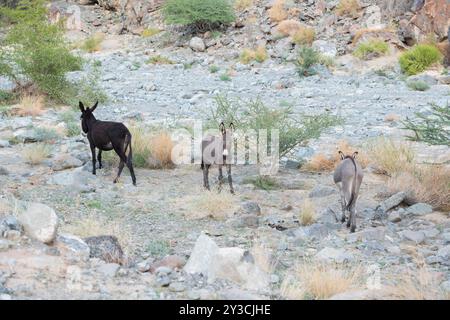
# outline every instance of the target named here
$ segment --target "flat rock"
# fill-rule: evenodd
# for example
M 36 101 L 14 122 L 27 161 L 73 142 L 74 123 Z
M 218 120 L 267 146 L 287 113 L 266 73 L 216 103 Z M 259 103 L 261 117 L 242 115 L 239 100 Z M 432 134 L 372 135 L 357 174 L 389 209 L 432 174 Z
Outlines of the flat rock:
M 97 271 L 103 275 L 103 276 L 112 278 L 115 277 L 120 267 L 120 265 L 115 263 L 105 263 L 107 264 L 103 264 L 97 268 Z
M 318 252 L 315 257 L 319 260 L 326 262 L 345 263 L 347 263 L 353 261 L 354 259 L 353 255 L 351 253 L 347 252 L 342 248 L 338 249 L 330 247 L 325 247 L 325 248 Z
M 417 244 L 424 242 L 425 238 L 425 234 L 421 231 L 405 230 L 401 232 L 401 234 L 403 239 L 415 242 Z
M 90 248 L 82 239 L 70 234 L 59 234 L 56 239 L 55 243 L 55 247 L 63 254 L 68 257 L 73 258 L 80 261 L 87 261 L 90 256 Z
M 431 213 L 433 212 L 433 207 L 425 203 L 418 203 L 411 206 L 406 209 L 406 214 L 410 215 L 419 216 Z
M 399 205 L 404 201 L 406 197 L 406 193 L 404 192 L 398 192 L 382 202 L 379 206 L 383 213 L 385 213 L 391 209 Z

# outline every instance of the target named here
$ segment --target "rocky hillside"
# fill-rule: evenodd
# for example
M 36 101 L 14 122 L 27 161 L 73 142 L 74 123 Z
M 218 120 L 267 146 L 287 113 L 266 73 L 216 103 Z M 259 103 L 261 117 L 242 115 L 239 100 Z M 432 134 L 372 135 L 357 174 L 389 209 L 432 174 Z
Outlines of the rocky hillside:
M 236 22 L 212 30 L 197 32 L 164 23 L 160 1 L 79 0 L 50 2 L 49 15 L 51 22 L 66 18 L 65 34 L 71 53 L 84 59 L 83 68 L 65 73 L 66 80 L 81 83 L 75 103 L 56 101 L 32 85 L 24 87 L 6 76 L 0 76 L 0 299 L 448 299 L 450 294 L 450 155 L 447 120 L 450 78 L 445 61 L 437 60 L 410 76 L 398 60 L 416 42 L 448 54 L 449 2 L 440 0 L 354 1 L 315 0 L 301 1 L 235 1 Z M 303 140 L 280 159 L 280 170 L 272 176 L 261 176 L 259 165 L 236 165 L 231 168 L 236 194 L 231 196 L 226 183 L 220 193 L 216 166 L 210 170 L 211 192 L 202 189 L 202 172 L 196 164 L 174 165 L 170 159 L 171 152 L 178 142 L 173 129 L 189 129 L 193 119 L 209 122 L 220 107 L 262 106 L 258 101 L 269 109 L 257 109 L 271 121 L 281 112 L 289 110 L 289 118 L 301 120 L 313 116 L 329 116 L 334 122 L 321 128 L 318 137 Z M 80 130 L 78 99 L 89 105 L 102 98 L 95 114 L 98 119 L 124 122 L 132 131 L 137 187 L 133 186 L 126 167 L 118 184 L 113 183 L 119 165 L 114 152 L 103 152 L 103 168 L 92 174 L 91 154 L 86 136 Z M 349 154 L 358 151 L 357 161 L 363 166 L 364 177 L 357 203 L 357 230 L 352 234 L 341 220 L 340 194 L 333 182 L 333 170 L 339 162 L 337 149 Z M 431 117 L 437 126 L 436 109 L 442 112 L 439 144 L 407 140 L 414 133 L 404 129 L 406 120 Z M 312 47 L 315 60 L 311 67 L 305 66 L 301 53 Z M 231 108 L 232 115 L 240 119 L 249 115 Z

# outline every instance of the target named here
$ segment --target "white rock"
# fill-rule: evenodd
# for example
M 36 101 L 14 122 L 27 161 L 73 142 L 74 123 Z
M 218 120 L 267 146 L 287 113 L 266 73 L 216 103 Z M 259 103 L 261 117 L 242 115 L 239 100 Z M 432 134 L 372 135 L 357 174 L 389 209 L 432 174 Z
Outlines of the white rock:
M 59 234 L 56 239 L 55 246 L 59 249 L 61 253 L 71 258 L 75 258 L 76 260 L 85 261 L 89 260 L 90 253 L 90 249 L 88 245 L 81 239 L 73 235 L 67 234 Z
M 204 42 L 201 38 L 197 37 L 193 37 L 190 41 L 189 44 L 190 48 L 195 51 L 201 52 L 205 51 L 206 47 Z
M 328 262 L 345 263 L 350 262 L 354 260 L 354 258 L 352 254 L 347 252 L 343 249 L 339 249 L 328 247 L 326 247 L 316 254 L 316 258 L 323 261 Z
M 189 259 L 184 268 L 187 273 L 199 273 L 207 275 L 209 270 L 210 264 L 214 256 L 219 248 L 215 242 L 209 237 L 204 234 L 200 235 L 195 244 L 193 250 Z
M 35 239 L 44 243 L 51 243 L 55 239 L 57 231 L 58 225 L 58 217 L 53 209 L 43 204 L 39 203 L 26 203 L 26 209 L 18 214 L 18 220 L 23 226 L 26 234 L 31 237 Z

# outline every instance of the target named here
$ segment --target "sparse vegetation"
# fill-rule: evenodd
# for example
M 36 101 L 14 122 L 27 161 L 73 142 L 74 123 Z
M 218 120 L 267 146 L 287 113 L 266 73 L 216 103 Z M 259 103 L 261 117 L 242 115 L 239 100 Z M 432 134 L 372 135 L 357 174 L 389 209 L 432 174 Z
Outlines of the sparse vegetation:
M 85 51 L 90 53 L 100 51 L 101 47 L 101 44 L 104 39 L 105 35 L 101 33 L 97 33 L 87 38 L 80 46 L 81 49 Z
M 69 110 L 61 113 L 59 116 L 60 121 L 64 122 L 66 126 L 66 135 L 70 137 L 76 136 L 80 134 L 81 131 L 79 122 L 76 120 L 79 118 L 78 114 L 71 110 Z
M 224 73 L 220 75 L 219 79 L 222 81 L 231 81 L 231 77 L 226 73 Z
M 252 184 L 258 189 L 267 191 L 280 189 L 280 185 L 278 183 L 273 177 L 269 176 L 265 176 L 261 175 L 256 177 L 251 178 L 247 178 L 242 181 L 246 184 Z
M 287 19 L 289 20 L 284 20 L 279 23 L 276 29 L 278 34 L 282 35 L 283 36 L 292 36 L 299 30 L 303 27 L 301 23 L 299 21 L 291 19 Z
M 431 114 L 423 113 L 416 113 L 416 119 L 408 119 L 403 122 L 405 129 L 412 131 L 415 134 L 412 136 L 408 136 L 408 139 L 415 141 L 423 141 L 433 145 L 445 145 L 450 146 L 450 105 L 448 105 L 441 107 L 432 103 L 431 108 Z
M 152 240 L 146 244 L 146 251 L 154 257 L 161 258 L 169 254 L 171 250 L 169 241 L 165 240 Z
M 399 59 L 400 66 L 403 72 L 408 75 L 414 75 L 424 71 L 434 64 L 440 63 L 442 59 L 442 55 L 438 49 L 432 45 L 420 44 L 407 51 L 402 54 Z
M 197 195 L 191 196 L 187 196 L 177 201 L 185 210 L 185 216 L 190 219 L 195 219 L 212 218 L 218 220 L 223 220 L 233 215 L 238 206 L 235 197 L 229 193 L 224 192 L 218 193 L 214 191 L 206 191 L 202 190 L 197 193 Z
M 284 7 L 285 3 L 285 0 L 275 0 L 274 4 L 273 5 L 268 11 L 269 18 L 274 22 L 279 22 L 286 19 L 288 15 L 288 13 Z
M 315 38 L 315 32 L 313 28 L 305 27 L 301 27 L 301 28 L 291 35 L 293 43 L 297 44 L 298 45 L 311 45 L 313 42 Z
M 356 48 L 353 53 L 353 55 L 361 59 L 368 60 L 372 58 L 374 58 L 387 54 L 389 50 L 389 46 L 388 45 L 385 41 L 377 39 L 371 39 L 364 42 L 361 42 Z
M 13 23 L 6 36 L 1 43 L 0 58 L 0 75 L 7 77 L 23 88 L 33 86 L 39 91 L 48 95 L 52 98 L 61 100 L 61 95 L 66 88 L 70 86 L 64 76 L 67 72 L 81 69 L 81 58 L 75 56 L 69 51 L 69 47 L 64 38 L 64 29 L 62 23 L 51 24 L 46 17 L 47 11 L 44 0 L 21 0 L 16 8 L 0 7 L 0 14 L 7 17 Z
M 305 226 L 310 225 L 314 223 L 316 219 L 316 209 L 313 203 L 307 198 L 305 198 L 300 207 L 299 220 L 301 225 Z
M 151 37 L 161 32 L 161 30 L 157 28 L 146 28 L 142 31 L 141 36 L 145 38 Z
M 354 17 L 356 17 L 358 13 L 361 8 L 361 6 L 358 0 L 340 0 L 339 3 L 336 8 L 336 14 L 340 16 L 347 15 Z
M 240 11 L 244 11 L 249 8 L 253 6 L 254 0 L 234 0 L 234 6 L 236 10 Z
M 240 62 L 244 64 L 247 64 L 251 62 L 251 61 L 255 61 L 260 63 L 264 62 L 267 58 L 268 56 L 266 50 L 264 46 L 259 46 L 256 50 L 246 49 L 244 49 L 240 56 Z
M 154 56 L 149 58 L 146 63 L 149 64 L 173 64 L 174 62 L 168 58 L 161 55 L 156 55 Z
M 230 1 L 224 0 L 167 0 L 163 8 L 163 13 L 166 24 L 180 25 L 199 31 L 203 31 L 215 29 L 222 25 L 226 25 L 234 22 L 235 17 L 232 5 Z
M 21 98 L 18 106 L 14 109 L 14 113 L 20 116 L 34 116 L 32 117 L 38 116 L 42 114 L 44 110 L 44 97 L 40 95 L 36 96 L 32 95 L 25 95 L 21 97 Z
M 306 46 L 302 46 L 299 50 L 297 59 L 295 62 L 297 67 L 297 71 L 300 76 L 310 76 L 316 74 L 313 66 L 320 63 L 320 54 L 315 49 Z
M 302 262 L 295 267 L 291 272 L 287 274 L 281 286 L 281 294 L 288 299 L 300 300 L 317 300 L 330 298 L 334 295 L 345 292 L 351 289 L 357 289 L 361 287 L 362 277 L 362 273 L 359 267 L 351 266 L 329 265 L 318 263 L 306 262 Z
M 211 65 L 209 68 L 210 73 L 215 73 L 219 71 L 220 69 L 219 67 L 215 65 Z
M 36 165 L 41 163 L 50 156 L 52 149 L 50 145 L 43 143 L 35 143 L 37 144 L 32 144 L 25 147 L 22 152 L 22 155 L 26 162 L 32 165 Z
M 281 157 L 285 155 L 298 145 L 305 142 L 310 139 L 319 137 L 321 133 L 329 127 L 341 123 L 340 118 L 326 113 L 315 115 L 302 115 L 294 116 L 291 106 L 274 109 L 267 107 L 260 99 L 245 101 L 232 101 L 223 96 L 219 96 L 215 98 L 217 106 L 215 110 L 212 110 L 210 126 L 215 128 L 217 123 L 224 121 L 227 123 L 233 122 L 237 128 L 243 130 L 250 129 L 257 133 L 261 129 L 266 129 L 269 143 L 272 130 L 278 130 L 279 134 L 279 153 Z
M 407 82 L 407 86 L 411 89 L 415 91 L 425 91 L 431 88 L 430 87 L 426 82 L 419 80 L 412 80 Z

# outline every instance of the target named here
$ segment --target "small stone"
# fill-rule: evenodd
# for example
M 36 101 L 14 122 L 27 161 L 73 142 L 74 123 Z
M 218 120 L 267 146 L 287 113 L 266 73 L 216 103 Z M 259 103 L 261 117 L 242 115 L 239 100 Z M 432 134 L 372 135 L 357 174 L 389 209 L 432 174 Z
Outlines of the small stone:
M 425 238 L 425 234 L 421 231 L 419 231 L 405 230 L 401 232 L 402 237 L 407 240 L 415 242 L 417 244 L 424 242 Z
M 170 285 L 171 281 L 170 277 L 166 275 L 165 275 L 158 277 L 156 280 L 157 283 L 162 287 L 166 287 Z
M 388 220 L 393 223 L 397 223 L 401 221 L 401 217 L 399 212 L 398 211 L 394 211 L 390 213 L 388 217 Z
M 160 266 L 162 267 L 158 267 L 155 271 L 155 274 L 160 275 L 168 275 L 172 273 L 172 269 L 168 267 L 164 266 Z
M 440 231 L 438 229 L 434 228 L 429 228 L 431 229 L 427 229 L 421 230 L 425 235 L 428 238 L 435 238 L 438 234 L 439 236 Z
M 9 249 L 11 245 L 10 241 L 6 240 L 0 239 L 0 252 L 3 251 L 5 251 Z
M 29 203 L 24 211 L 20 212 L 18 216 L 18 220 L 24 227 L 25 233 L 31 237 L 35 239 L 44 243 L 51 243 L 55 239 L 58 225 L 58 217 L 53 209 L 43 204 L 39 203 Z
M 120 265 L 115 263 L 106 263 L 97 268 L 97 271 L 104 275 L 105 277 L 109 277 L 111 278 L 115 277 L 120 267 Z
M 383 213 L 387 213 L 386 212 L 402 203 L 406 197 L 406 194 L 403 192 L 398 192 L 382 202 L 379 206 Z
M 15 230 L 8 230 L 4 233 L 4 237 L 9 240 L 14 241 L 20 239 L 21 233 L 19 231 Z
M 241 204 L 241 208 L 234 214 L 250 214 L 261 215 L 261 209 L 258 203 L 250 201 L 246 201 Z
M 445 244 L 449 244 L 450 242 L 450 232 L 446 232 L 442 234 L 442 238 L 443 238 Z
M 55 243 L 55 247 L 58 248 L 59 252 L 63 253 L 65 256 L 78 261 L 87 261 L 90 256 L 90 249 L 88 245 L 81 239 L 73 235 L 67 234 L 61 234 L 57 236 Z
M 146 272 L 150 270 L 151 265 L 153 262 L 153 258 L 149 258 L 137 264 L 137 268 L 139 272 Z
M 169 286 L 169 290 L 175 292 L 182 292 L 186 290 L 186 286 L 183 283 L 179 282 L 171 282 Z
M 320 251 L 316 254 L 316 258 L 323 261 L 330 262 L 342 263 L 346 263 L 350 262 L 354 260 L 354 258 L 352 254 L 347 252 L 343 249 L 339 249 L 328 247 L 326 247 Z
M 433 210 L 432 206 L 429 205 L 425 203 L 418 203 L 411 206 L 406 209 L 406 213 L 410 215 L 419 216 L 431 213 Z

